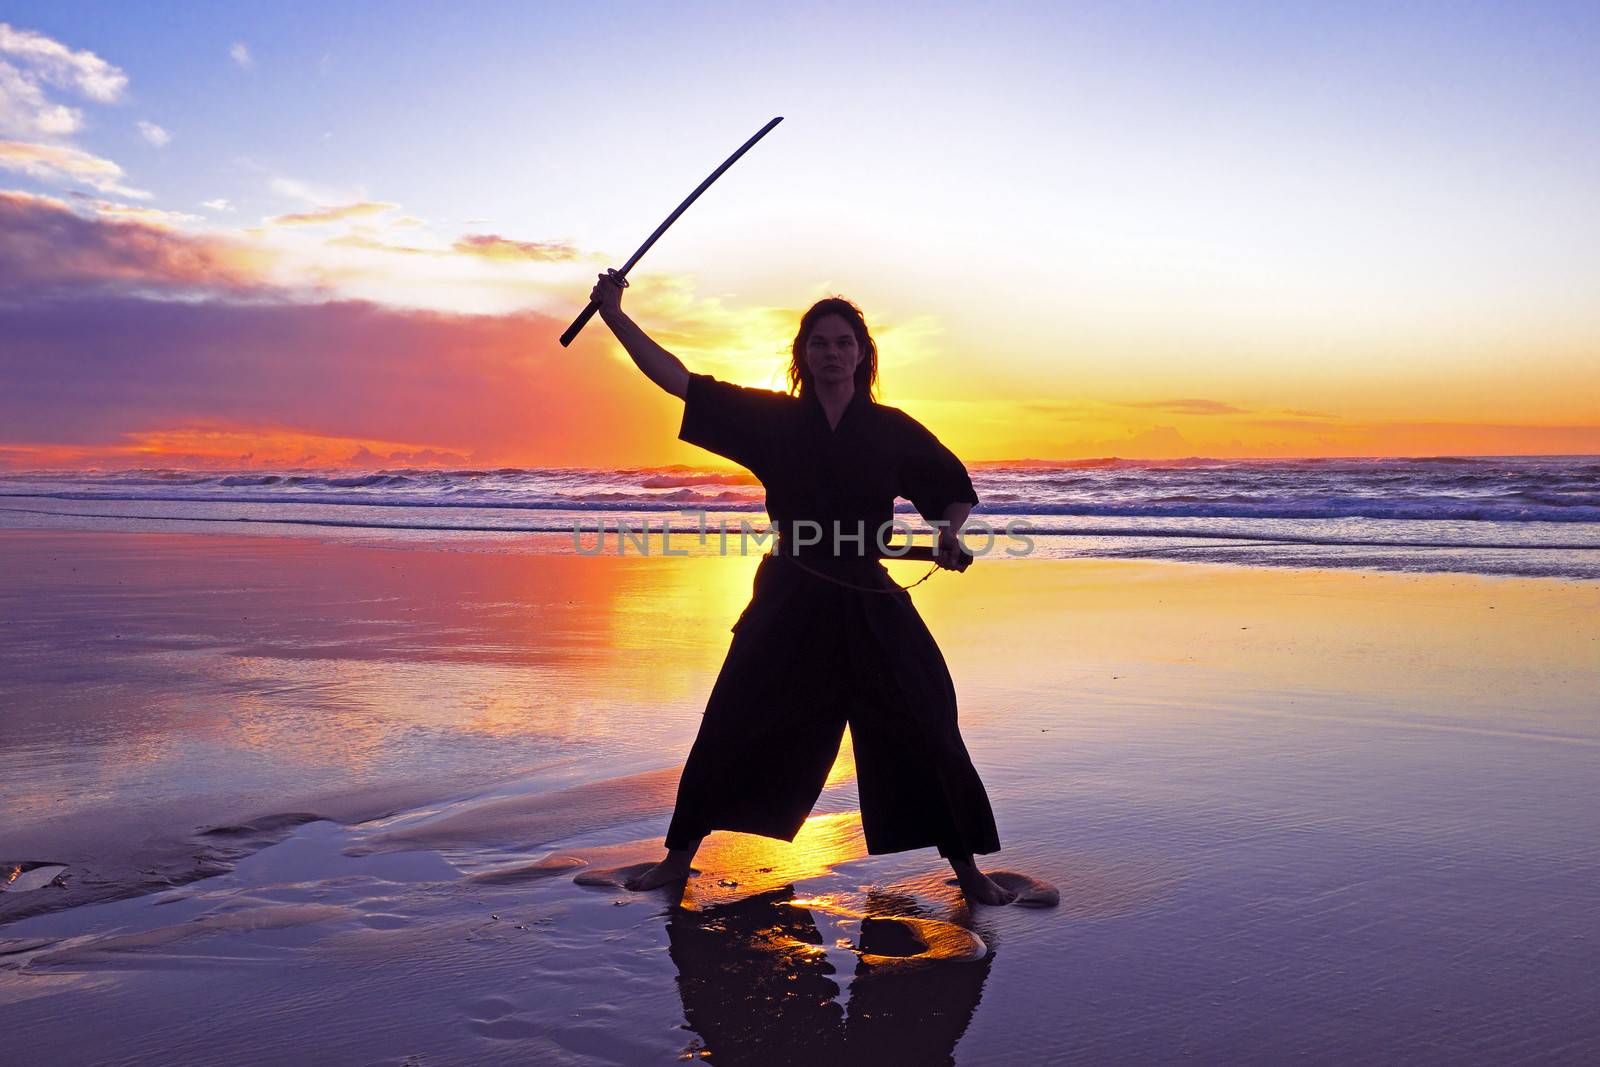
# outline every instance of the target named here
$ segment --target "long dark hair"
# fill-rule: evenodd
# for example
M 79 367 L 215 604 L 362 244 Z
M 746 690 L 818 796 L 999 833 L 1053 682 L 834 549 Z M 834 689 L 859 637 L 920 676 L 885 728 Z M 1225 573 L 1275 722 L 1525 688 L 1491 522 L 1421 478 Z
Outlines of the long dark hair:
M 877 349 L 861 311 L 855 304 L 842 296 L 834 295 L 819 300 L 804 313 L 791 349 L 791 363 L 788 369 L 789 392 L 793 395 L 801 395 L 811 390 L 810 372 L 804 355 L 811 331 L 818 320 L 828 315 L 837 315 L 849 324 L 855 336 L 858 349 L 864 356 L 857 366 L 854 376 L 855 389 L 864 391 L 868 399 L 875 401 L 878 373 Z

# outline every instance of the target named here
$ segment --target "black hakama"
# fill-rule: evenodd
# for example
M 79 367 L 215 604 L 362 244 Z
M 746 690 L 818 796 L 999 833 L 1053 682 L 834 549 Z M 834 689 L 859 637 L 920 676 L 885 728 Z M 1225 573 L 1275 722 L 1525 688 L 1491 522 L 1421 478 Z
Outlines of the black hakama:
M 903 495 L 931 522 L 953 501 L 978 502 L 965 468 L 934 436 L 903 411 L 874 403 L 859 388 L 834 429 L 815 399 L 744 387 L 691 374 L 679 437 L 745 465 L 763 483 L 779 543 L 757 566 L 751 600 L 732 628 L 734 635 L 682 774 L 666 846 L 682 849 L 712 830 L 733 830 L 793 841 L 820 793 L 848 723 L 852 737 L 862 822 L 868 852 L 876 854 L 933 846 L 946 856 L 992 853 L 1000 848 L 990 803 L 958 730 L 956 692 L 942 654 L 907 593 L 895 586 L 873 550 L 874 538 L 887 542 L 894 497 Z

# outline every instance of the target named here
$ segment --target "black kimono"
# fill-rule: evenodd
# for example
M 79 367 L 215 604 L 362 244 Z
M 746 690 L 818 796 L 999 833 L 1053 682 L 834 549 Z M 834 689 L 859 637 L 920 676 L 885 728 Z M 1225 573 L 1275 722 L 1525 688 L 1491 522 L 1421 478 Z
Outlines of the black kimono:
M 733 830 L 793 841 L 822 789 L 848 722 L 852 735 L 862 820 L 868 852 L 878 854 L 934 846 L 945 856 L 991 853 L 1000 848 L 989 800 L 958 731 L 956 693 L 943 656 L 905 591 L 898 589 L 877 557 L 874 539 L 886 541 L 895 497 L 905 496 L 928 521 L 939 520 L 950 502 L 978 502 L 964 465 L 914 418 L 857 390 L 834 429 L 816 398 L 743 387 L 694 373 L 689 380 L 679 437 L 746 466 L 763 484 L 778 542 L 757 567 L 751 600 L 732 628 L 734 636 L 682 774 L 666 846 L 682 849 L 714 829 Z

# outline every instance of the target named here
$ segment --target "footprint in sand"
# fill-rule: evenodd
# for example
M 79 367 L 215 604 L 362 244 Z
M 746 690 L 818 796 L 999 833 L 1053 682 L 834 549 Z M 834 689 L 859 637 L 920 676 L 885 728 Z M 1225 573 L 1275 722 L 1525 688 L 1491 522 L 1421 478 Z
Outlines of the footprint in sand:
M 1010 903 L 1014 906 L 1031 907 L 1056 907 L 1060 901 L 1060 891 L 1053 885 L 1023 873 L 1010 871 L 988 871 L 989 878 L 1004 889 L 1017 893 L 1017 897 Z M 953 878 L 946 880 L 946 885 L 959 885 L 959 880 Z
M 867 917 L 862 919 L 860 939 L 856 949 L 864 963 L 877 966 L 926 961 L 974 961 L 983 959 L 988 953 L 987 945 L 977 934 L 963 927 L 943 921 L 910 917 Z

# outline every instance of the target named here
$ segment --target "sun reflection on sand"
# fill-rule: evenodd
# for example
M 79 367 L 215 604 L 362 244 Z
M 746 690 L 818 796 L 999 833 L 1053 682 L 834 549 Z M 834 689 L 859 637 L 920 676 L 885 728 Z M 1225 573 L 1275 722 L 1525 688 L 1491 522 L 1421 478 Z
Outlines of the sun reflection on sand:
M 814 815 L 808 818 L 792 843 L 748 834 L 720 832 L 707 836 L 696 857 L 695 865 L 713 875 L 691 880 L 679 905 L 687 909 L 701 909 L 767 892 L 830 873 L 836 865 L 862 858 L 867 854 L 858 811 Z

